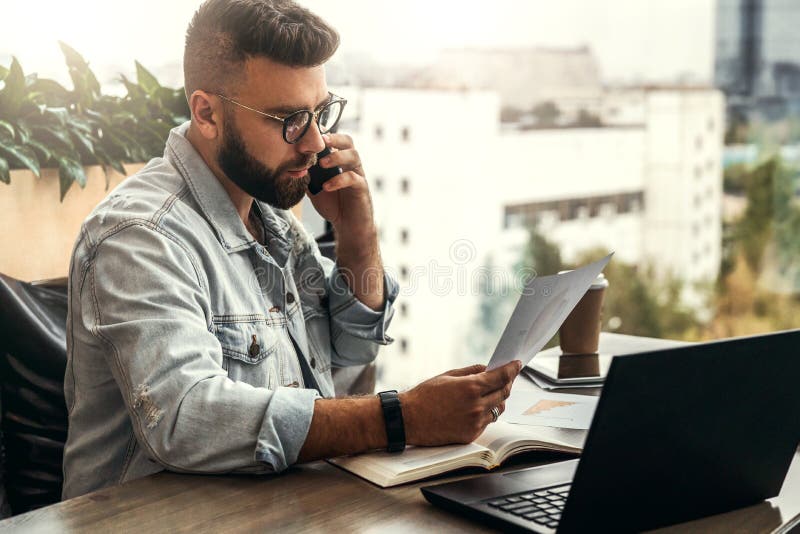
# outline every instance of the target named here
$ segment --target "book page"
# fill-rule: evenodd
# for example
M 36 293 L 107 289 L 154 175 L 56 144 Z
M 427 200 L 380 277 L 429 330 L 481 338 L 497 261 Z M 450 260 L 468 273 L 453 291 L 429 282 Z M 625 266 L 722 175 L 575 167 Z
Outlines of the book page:
M 408 447 L 403 453 L 391 453 L 384 451 L 377 451 L 365 454 L 332 458 L 329 462 L 357 474 L 382 486 L 387 486 L 448 471 L 463 466 L 492 466 L 493 453 L 479 444 L 471 443 L 464 445 L 451 445 L 435 447 Z
M 502 462 L 509 454 L 527 449 L 537 449 L 570 452 L 580 452 L 586 435 L 586 431 L 517 425 L 501 421 L 490 424 L 474 443 L 482 446 L 494 452 L 497 458 L 498 462 Z

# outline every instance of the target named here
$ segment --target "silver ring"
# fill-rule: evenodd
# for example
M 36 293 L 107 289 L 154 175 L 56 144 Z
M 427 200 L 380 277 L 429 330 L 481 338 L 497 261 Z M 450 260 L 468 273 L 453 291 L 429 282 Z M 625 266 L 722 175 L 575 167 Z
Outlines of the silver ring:
M 491 409 L 492 418 L 493 418 L 492 422 L 496 422 L 498 419 L 500 415 L 500 413 L 498 407 L 497 408 L 496 406 Z

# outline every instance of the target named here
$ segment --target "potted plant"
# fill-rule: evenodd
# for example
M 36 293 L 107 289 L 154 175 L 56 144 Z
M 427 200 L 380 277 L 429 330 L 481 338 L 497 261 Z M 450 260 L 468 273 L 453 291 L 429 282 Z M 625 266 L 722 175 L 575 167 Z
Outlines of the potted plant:
M 0 225 L 4 230 L 0 243 L 0 272 L 22 279 L 35 279 L 65 276 L 71 248 L 83 219 L 108 192 L 109 188 L 140 168 L 150 158 L 161 155 L 170 129 L 188 119 L 189 112 L 182 89 L 163 88 L 152 74 L 136 61 L 136 82 L 120 77 L 128 93 L 122 97 L 103 94 L 98 80 L 83 57 L 66 44 L 60 43 L 73 85 L 71 90 L 52 80 L 25 73 L 15 57 L 8 67 L 0 66 L 0 179 L 5 185 L 0 185 Z M 74 182 L 85 191 L 66 197 Z

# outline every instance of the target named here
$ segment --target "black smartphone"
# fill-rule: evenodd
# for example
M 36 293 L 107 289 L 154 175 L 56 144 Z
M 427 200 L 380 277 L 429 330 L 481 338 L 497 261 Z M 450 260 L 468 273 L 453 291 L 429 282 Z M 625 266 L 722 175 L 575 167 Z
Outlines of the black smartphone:
M 308 187 L 310 192 L 315 195 L 322 191 L 322 187 L 325 182 L 342 173 L 344 171 L 339 167 L 324 168 L 319 165 L 319 160 L 320 160 L 331 153 L 330 148 L 326 146 L 322 151 L 317 154 L 318 163 L 308 169 L 310 179 Z

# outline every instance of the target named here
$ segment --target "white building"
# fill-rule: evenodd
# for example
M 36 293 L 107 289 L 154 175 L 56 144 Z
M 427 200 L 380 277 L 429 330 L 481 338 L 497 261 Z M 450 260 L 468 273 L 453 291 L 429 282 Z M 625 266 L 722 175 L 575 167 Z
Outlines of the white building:
M 493 92 L 339 88 L 337 92 L 350 100 L 343 129 L 353 134 L 370 182 L 385 267 L 396 275 L 402 288 L 391 332 L 396 341 L 380 353 L 380 383 L 401 388 L 465 362 L 466 341 L 474 324 L 480 298 L 476 286 L 481 276 L 500 277 L 514 285 L 507 266 L 523 251 L 525 225 L 536 220 L 542 233 L 560 246 L 564 258 L 570 262 L 587 249 L 602 247 L 616 251 L 619 261 L 653 264 L 662 274 L 674 273 L 691 282 L 711 282 L 716 276 L 721 254 L 721 177 L 723 97 L 713 89 L 639 89 L 626 96 L 617 91 L 603 110 L 615 109 L 622 125 L 589 129 L 569 128 L 522 131 L 500 130 L 500 98 Z M 488 273 L 482 268 L 490 257 L 505 270 Z

